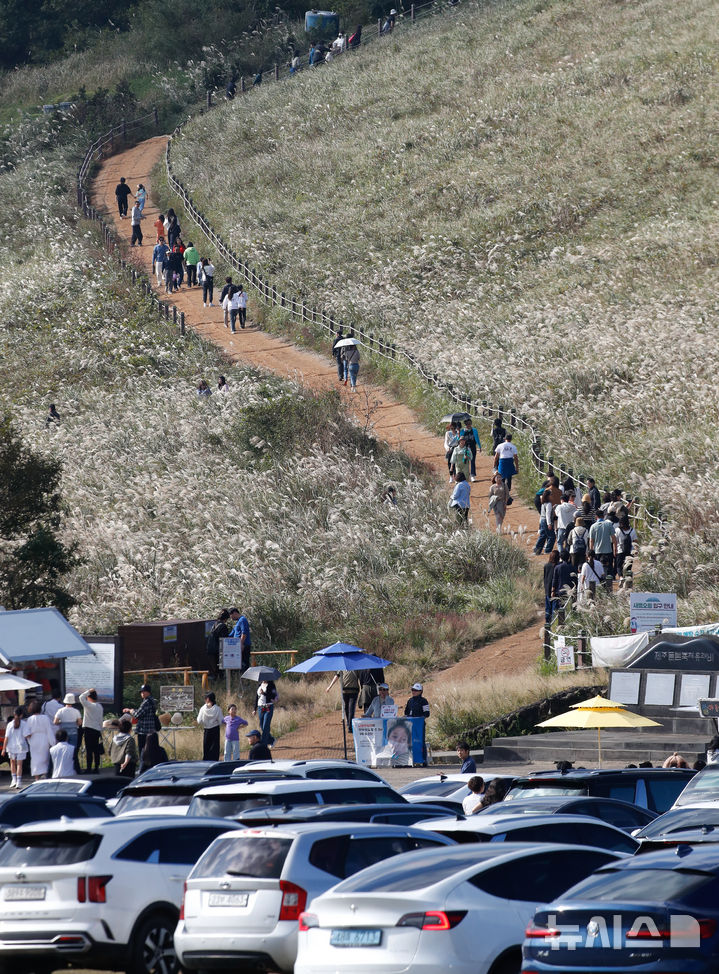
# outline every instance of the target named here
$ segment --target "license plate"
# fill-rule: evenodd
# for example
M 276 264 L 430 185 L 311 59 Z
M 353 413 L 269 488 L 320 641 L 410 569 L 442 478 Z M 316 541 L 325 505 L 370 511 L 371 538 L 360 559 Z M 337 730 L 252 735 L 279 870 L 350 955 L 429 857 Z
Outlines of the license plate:
M 44 900 L 46 895 L 46 888 L 43 886 L 9 886 L 4 888 L 4 901 L 17 901 Z
M 336 929 L 332 931 L 330 939 L 330 945 L 337 947 L 366 947 L 379 946 L 381 943 L 382 931 L 377 929 Z
M 233 893 L 209 893 L 209 907 L 243 907 L 247 906 L 249 893 Z

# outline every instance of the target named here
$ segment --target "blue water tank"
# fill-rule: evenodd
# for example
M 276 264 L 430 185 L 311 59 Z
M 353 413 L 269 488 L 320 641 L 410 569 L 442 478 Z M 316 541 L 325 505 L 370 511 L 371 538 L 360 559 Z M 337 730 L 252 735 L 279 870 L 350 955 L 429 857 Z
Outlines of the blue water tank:
M 305 18 L 305 32 L 318 31 L 328 36 L 336 36 L 339 30 L 339 14 L 333 11 L 315 10 L 306 11 Z

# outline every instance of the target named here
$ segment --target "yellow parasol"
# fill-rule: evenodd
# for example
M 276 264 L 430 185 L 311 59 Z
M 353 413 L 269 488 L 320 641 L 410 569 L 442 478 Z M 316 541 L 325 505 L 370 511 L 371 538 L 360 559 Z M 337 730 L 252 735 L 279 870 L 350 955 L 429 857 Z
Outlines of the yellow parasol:
M 598 754 L 598 766 L 601 767 L 601 740 L 600 736 L 602 728 L 629 728 L 649 726 L 663 726 L 657 722 L 627 710 L 619 703 L 598 695 L 590 699 L 573 705 L 568 712 L 550 718 L 537 724 L 538 727 L 597 728 Z

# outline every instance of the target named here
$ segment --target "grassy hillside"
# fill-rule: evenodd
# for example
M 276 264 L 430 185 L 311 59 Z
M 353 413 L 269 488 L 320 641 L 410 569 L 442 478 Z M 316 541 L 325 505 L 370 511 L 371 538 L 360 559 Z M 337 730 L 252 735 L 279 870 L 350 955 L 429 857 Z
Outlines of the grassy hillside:
M 527 561 L 514 547 L 489 535 L 455 530 L 441 495 L 404 456 L 390 452 L 347 421 L 335 393 L 316 398 L 293 385 L 231 365 L 215 348 L 189 335 L 183 339 L 156 318 L 101 249 L 94 230 L 78 220 L 68 200 L 72 182 L 66 150 L 52 150 L 44 127 L 37 138 L 15 135 L 14 162 L 0 173 L 0 235 L 7 254 L 0 286 L 0 415 L 11 411 L 21 432 L 34 448 L 62 459 L 66 538 L 78 541 L 84 564 L 74 572 L 68 588 L 79 603 L 71 618 L 84 631 L 113 631 L 118 622 L 165 617 L 211 617 L 222 604 L 240 603 L 253 620 L 257 644 L 309 646 L 326 637 L 367 638 L 402 657 L 405 650 L 434 664 L 491 633 L 521 627 L 534 617 L 534 594 L 523 578 Z M 200 401 L 194 388 L 203 376 L 214 389 L 219 373 L 227 374 L 231 393 Z M 467 612 L 472 625 L 449 627 L 441 642 L 427 621 Z M 44 422 L 49 401 L 56 404 L 63 423 L 47 429 Z M 397 486 L 398 508 L 383 505 L 382 493 L 389 482 Z
M 599 4 L 583 0 L 530 0 L 479 8 L 467 3 L 455 21 L 392 37 L 385 45 L 292 80 L 281 91 L 263 90 L 187 127 L 172 151 L 177 173 L 231 245 L 285 290 L 369 324 L 431 360 L 446 378 L 484 398 L 514 404 L 538 420 L 556 456 L 567 458 L 583 473 L 656 499 L 675 519 L 665 564 L 654 580 L 685 586 L 718 579 L 719 468 L 714 386 L 719 363 L 715 334 L 719 212 L 716 195 L 718 114 L 716 3 L 694 0 L 680 6 L 651 1 Z

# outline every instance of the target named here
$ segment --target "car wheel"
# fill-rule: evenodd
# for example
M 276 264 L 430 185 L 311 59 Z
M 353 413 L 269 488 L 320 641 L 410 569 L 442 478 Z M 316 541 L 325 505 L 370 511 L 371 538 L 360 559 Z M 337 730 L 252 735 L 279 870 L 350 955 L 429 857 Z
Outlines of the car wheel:
M 166 914 L 159 913 L 148 916 L 136 929 L 130 948 L 130 960 L 127 974 L 177 974 L 179 967 L 173 941 L 176 920 Z
M 506 954 L 498 960 L 496 964 L 490 969 L 490 974 L 520 974 L 522 963 L 521 951 L 514 951 Z

